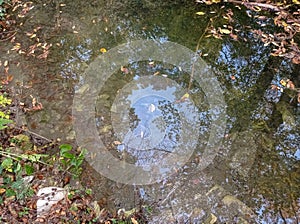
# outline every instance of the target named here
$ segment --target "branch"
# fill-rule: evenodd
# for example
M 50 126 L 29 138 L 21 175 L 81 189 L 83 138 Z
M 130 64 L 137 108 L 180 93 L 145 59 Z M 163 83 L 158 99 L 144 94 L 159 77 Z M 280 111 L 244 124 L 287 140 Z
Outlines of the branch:
M 288 7 L 279 7 L 271 4 L 255 2 L 248 2 L 233 0 L 225 0 L 225 2 L 233 3 L 243 5 L 247 7 L 255 7 L 255 6 L 264 8 L 269 9 L 275 11 L 280 11 Z

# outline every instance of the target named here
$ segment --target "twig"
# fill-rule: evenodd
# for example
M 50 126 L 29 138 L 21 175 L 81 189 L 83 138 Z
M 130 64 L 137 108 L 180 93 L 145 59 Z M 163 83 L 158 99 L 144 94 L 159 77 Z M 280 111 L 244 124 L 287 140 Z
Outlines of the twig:
M 17 127 L 16 128 L 16 129 L 24 131 L 29 133 L 30 134 L 34 135 L 49 142 L 53 142 L 53 140 L 51 140 L 43 136 L 31 131 Z
M 1 150 L 0 152 L 0 156 L 1 154 L 2 156 L 10 158 L 18 162 L 21 160 L 19 159 L 27 159 L 27 160 L 31 161 L 30 159 L 24 158 L 24 155 L 22 158 L 22 154 L 19 155 L 14 153 L 8 152 Z M 36 162 L 40 163 L 47 166 L 51 166 L 50 165 L 40 160 L 36 160 Z
M 252 6 L 250 7 L 254 7 L 255 6 L 264 8 L 273 10 L 274 11 L 280 11 L 285 9 L 287 7 L 281 7 L 275 6 L 271 4 L 255 2 L 249 2 L 233 0 L 227 0 L 227 2 L 232 3 L 243 5 L 247 7 Z
M 16 31 L 15 33 L 14 33 L 10 36 L 4 39 L 0 40 L 0 42 L 3 42 L 8 40 L 15 36 L 17 33 Z

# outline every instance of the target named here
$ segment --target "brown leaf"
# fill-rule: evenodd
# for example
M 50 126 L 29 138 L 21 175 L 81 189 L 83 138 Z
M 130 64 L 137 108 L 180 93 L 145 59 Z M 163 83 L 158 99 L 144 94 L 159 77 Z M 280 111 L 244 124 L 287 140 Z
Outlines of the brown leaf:
M 129 73 L 129 69 L 123 66 L 121 66 L 121 70 L 124 74 L 128 74 Z
M 0 188 L 0 195 L 6 192 L 6 189 L 2 188 Z
M 119 145 L 123 144 L 119 141 L 114 141 L 114 143 L 113 141 L 114 145 Z
M 288 80 L 286 87 L 287 85 L 287 88 L 294 90 L 295 88 L 295 86 L 293 82 L 289 80 L 289 82 Z
M 139 224 L 136 219 L 132 217 L 131 220 L 132 223 L 135 224 Z

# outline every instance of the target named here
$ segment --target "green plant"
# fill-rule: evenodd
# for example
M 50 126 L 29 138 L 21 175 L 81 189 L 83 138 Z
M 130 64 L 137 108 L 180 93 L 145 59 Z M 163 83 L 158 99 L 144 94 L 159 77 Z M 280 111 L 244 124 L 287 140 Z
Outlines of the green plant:
M 0 114 L 0 130 L 1 130 L 5 129 L 7 124 L 12 123 L 12 120 L 9 119 L 9 114 L 4 108 L 9 105 L 11 104 L 12 100 L 7 98 L 7 97 L 2 94 L 0 96 L 0 109 L 1 107 Z M 0 19 L 1 17 L 1 0 L 0 1 Z
M 0 20 L 3 20 L 5 16 L 6 12 L 6 10 L 4 6 L 6 2 L 7 3 L 8 2 L 4 0 L 0 0 Z
M 74 178 L 78 178 L 80 175 L 82 171 L 81 165 L 87 152 L 86 149 L 81 150 L 81 151 L 78 156 L 77 154 L 70 151 L 74 148 L 71 145 L 67 144 L 63 144 L 59 146 L 60 152 L 60 161 L 61 165 L 60 168 L 66 172 L 70 172 Z
M 5 125 L 12 123 L 13 121 L 9 119 L 7 119 L 1 118 L 1 110 L 0 113 L 0 130 L 2 130 L 8 127 Z
M 21 217 L 22 217 L 29 214 L 30 208 L 24 207 L 22 212 L 21 210 L 18 214 L 20 218 Z
M 2 156 L 2 160 L 0 164 L 0 176 L 3 177 L 3 181 L 0 185 L 0 192 L 5 192 L 5 196 L 8 198 L 14 196 L 15 196 L 17 200 L 20 200 L 33 195 L 35 192 L 31 189 L 30 185 L 22 176 L 23 174 L 27 175 L 31 175 L 34 171 L 33 163 L 38 163 L 47 164 L 42 161 L 42 157 L 48 157 L 48 155 L 40 154 L 21 154 L 13 153 L 9 151 L 5 151 L 0 147 L 0 159 Z M 0 197 L 0 204 L 3 200 Z M 15 178 L 12 177 L 15 176 Z
M 3 20 L 5 15 L 6 10 L 5 9 L 3 6 L 4 4 L 4 0 L 0 0 L 0 20 Z

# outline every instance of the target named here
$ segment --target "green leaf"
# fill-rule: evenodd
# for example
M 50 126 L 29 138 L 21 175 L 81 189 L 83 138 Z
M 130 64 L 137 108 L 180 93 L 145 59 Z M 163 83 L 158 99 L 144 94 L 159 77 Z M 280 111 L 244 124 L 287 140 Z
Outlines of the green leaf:
M 68 144 L 63 144 L 59 146 L 61 154 L 62 153 L 67 152 L 71 150 L 72 150 L 72 146 Z
M 7 189 L 5 193 L 6 193 L 6 197 L 9 197 L 17 195 L 16 194 L 16 192 L 15 191 L 11 189 Z
M 12 172 L 13 160 L 11 158 L 7 158 L 3 160 L 1 164 L 1 165 L 3 168 L 4 169 L 10 172 Z
M 69 159 L 73 159 L 75 157 L 74 154 L 68 152 L 64 152 L 63 154 L 62 152 L 62 157 Z
M 14 169 L 14 173 L 17 173 L 21 171 L 21 167 L 22 168 L 20 163 L 18 161 L 16 168 Z
M 25 164 L 24 166 L 26 174 L 29 175 L 31 175 L 34 171 L 34 170 L 33 166 L 32 166 Z
M 6 128 L 8 127 L 5 125 L 12 123 L 13 121 L 9 119 L 1 118 L 0 119 L 0 130 L 2 130 Z

